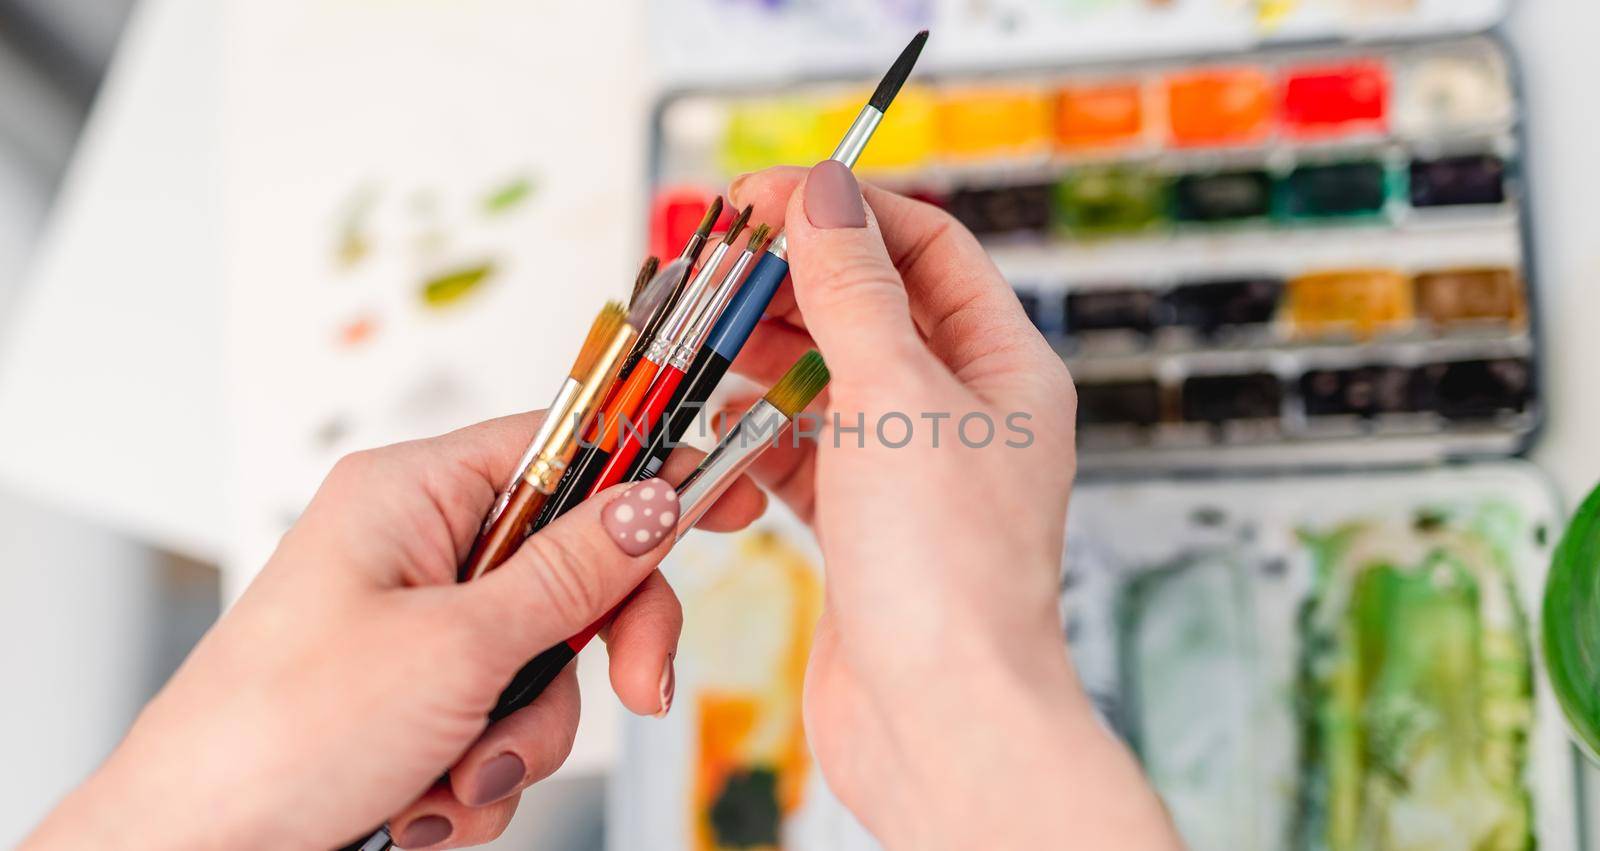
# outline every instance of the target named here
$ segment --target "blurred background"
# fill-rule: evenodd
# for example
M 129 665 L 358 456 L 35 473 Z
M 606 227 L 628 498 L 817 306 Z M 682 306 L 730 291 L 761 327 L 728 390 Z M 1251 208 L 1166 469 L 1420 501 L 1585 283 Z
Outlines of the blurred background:
M 623 292 L 642 253 L 672 251 L 734 174 L 824 157 L 883 67 L 916 28 L 932 27 L 930 50 L 858 169 L 864 176 L 943 206 L 979 234 L 1079 383 L 1082 466 L 1062 577 L 1065 636 L 1106 720 L 1133 745 L 1195 848 L 1583 848 L 1590 774 L 1571 745 L 1534 639 L 1547 568 L 1567 515 L 1600 477 L 1600 398 L 1586 384 L 1600 346 L 1592 208 L 1600 171 L 1593 154 L 1596 7 L 1578 0 L 634 0 L 607 6 L 468 0 L 376 4 L 357 0 L 0 0 L 0 666 L 11 684 L 0 704 L 0 844 L 14 843 L 116 744 L 129 722 L 258 567 L 340 454 L 544 404 L 598 301 Z M 606 699 L 590 699 L 572 763 L 529 794 L 501 848 L 871 848 L 871 841 L 829 795 L 808 757 L 798 717 L 798 677 L 822 587 L 814 543 L 778 511 L 747 535 L 686 540 L 667 569 L 686 605 L 679 707 L 666 722 L 625 720 Z M 605 682 L 594 650 L 579 665 L 595 695 Z

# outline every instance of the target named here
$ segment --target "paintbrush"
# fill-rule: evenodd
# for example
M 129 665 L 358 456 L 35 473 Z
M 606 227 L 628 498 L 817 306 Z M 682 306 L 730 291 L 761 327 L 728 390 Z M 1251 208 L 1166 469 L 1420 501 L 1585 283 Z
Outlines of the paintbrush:
M 682 341 L 678 344 L 641 407 L 642 418 L 649 427 L 641 434 L 626 435 L 609 464 L 626 466 L 626 471 L 619 480 L 634 481 L 654 476 L 694 418 L 694 413 L 681 410 L 692 383 L 685 380 L 704 345 L 713 325 L 737 290 L 754 258 L 762 253 L 771 237 L 771 228 L 760 224 L 752 235 L 745 249 L 692 322 Z M 648 448 L 640 441 L 641 436 L 648 441 Z
M 783 377 L 762 400 L 758 401 L 692 474 L 678 486 L 681 515 L 675 536 L 681 538 L 694 523 L 686 517 L 701 518 L 724 491 L 787 429 L 794 415 L 803 410 L 825 387 L 830 377 L 820 354 L 810 350 Z M 531 703 L 576 656 L 610 618 L 608 614 L 583 632 L 545 651 L 521 669 L 503 693 L 489 718 L 496 721 Z
M 789 273 L 786 237 L 780 233 L 769 245 L 744 284 L 723 311 L 686 373 L 678 397 L 670 404 L 665 428 L 654 435 L 644 464 L 632 478 L 643 479 L 655 475 L 664 464 L 673 444 L 680 441 L 698 411 L 704 406 L 765 313 L 776 292 Z M 925 30 L 917 34 L 898 56 L 829 158 L 853 167 L 915 66 L 929 35 Z
M 677 486 L 680 508 L 676 537 L 681 539 L 710 508 L 718 497 L 769 447 L 785 433 L 797 415 L 816 398 L 829 382 L 830 374 L 821 355 L 813 349 L 800 358 L 765 396 L 748 410 L 693 472 Z
M 554 518 L 553 509 L 586 492 L 579 487 L 592 481 L 592 476 L 580 483 L 579 472 L 598 468 L 590 466 L 589 459 L 602 442 L 601 428 L 631 414 L 621 410 L 630 400 L 618 397 L 643 359 L 661 326 L 675 310 L 693 279 L 694 266 L 724 205 L 719 196 L 713 202 L 677 258 L 666 266 L 648 287 L 665 287 L 664 298 L 655 304 L 642 325 L 637 326 L 640 331 L 619 372 L 618 377 L 599 408 L 600 414 L 583 434 L 577 462 L 570 467 L 533 526 L 537 530 Z
M 518 466 L 516 473 L 490 512 L 484 526 L 466 561 L 458 568 L 458 581 L 469 581 L 498 566 L 516 549 L 538 508 L 548 496 L 576 448 L 575 430 L 593 415 L 596 401 L 614 378 L 623 357 L 637 333 L 621 303 L 609 302 L 597 316 L 574 364 Z
M 643 402 L 662 373 L 663 367 L 707 296 L 710 283 L 732 245 L 744 229 L 752 210 L 748 205 L 734 220 L 728 231 L 688 286 L 683 289 L 671 315 L 661 325 L 645 356 L 620 383 L 596 423 L 594 440 L 586 440 L 586 451 L 573 468 L 556 498 L 550 501 L 536 523 L 536 529 L 556 519 L 594 493 L 620 481 L 625 468 L 614 470 L 609 477 L 611 459 L 620 446 L 625 430 L 639 433 L 652 428 L 644 416 Z

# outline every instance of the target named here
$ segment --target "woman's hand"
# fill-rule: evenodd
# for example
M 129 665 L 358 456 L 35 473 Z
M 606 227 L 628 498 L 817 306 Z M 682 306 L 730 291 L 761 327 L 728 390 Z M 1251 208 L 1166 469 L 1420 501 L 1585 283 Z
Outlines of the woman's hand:
M 832 789 L 891 848 L 1033 847 L 1130 848 L 1177 847 L 1170 823 L 1127 752 L 1097 722 L 1064 648 L 1057 595 L 1067 503 L 1074 472 L 1074 390 L 1064 365 L 1030 324 L 1016 298 L 972 235 L 942 211 L 870 186 L 864 195 L 847 167 L 827 161 L 810 170 L 776 169 L 742 177 L 729 191 L 736 205 L 754 204 L 756 219 L 787 227 L 793 287 L 782 293 L 734 367 L 767 385 L 813 344 L 826 356 L 833 376 L 822 433 L 798 448 L 786 440 L 759 460 L 754 473 L 816 528 L 827 569 L 826 602 L 807 676 L 805 703 L 808 735 Z
M 251 587 L 209 634 L 145 711 L 107 763 L 42 825 L 24 848 L 333 848 L 388 820 L 404 848 L 441 848 L 483 843 L 500 834 L 513 815 L 520 790 L 555 771 L 571 750 L 580 701 L 571 669 L 531 705 L 486 728 L 486 715 L 521 664 L 627 601 L 607 630 L 612 685 L 627 708 L 644 715 L 666 713 L 673 695 L 672 659 L 682 621 L 679 602 L 655 568 L 670 546 L 672 533 L 639 541 L 634 527 L 649 504 L 668 512 L 675 495 L 657 479 L 590 499 L 526 542 L 500 569 L 470 584 L 455 585 L 456 570 L 540 419 L 538 414 L 501 419 L 436 438 L 358 453 L 340 461 Z M 765 496 L 743 481 L 701 523 L 713 529 L 739 529 L 761 513 Z M 673 459 L 664 475 L 677 482 L 698 462 L 693 456 Z M 628 524 L 616 507 L 650 496 Z

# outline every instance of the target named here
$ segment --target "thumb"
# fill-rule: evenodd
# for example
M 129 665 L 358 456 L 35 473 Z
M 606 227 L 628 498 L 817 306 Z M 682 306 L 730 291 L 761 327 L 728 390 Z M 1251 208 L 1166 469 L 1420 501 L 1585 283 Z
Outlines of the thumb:
M 460 588 L 466 616 L 483 629 L 490 654 L 513 671 L 542 651 L 577 634 L 604 617 L 649 576 L 670 549 L 678 526 L 679 506 L 676 491 L 660 478 L 612 488 L 583 502 L 523 542 L 500 568 Z
M 826 358 L 835 381 L 842 386 L 867 381 L 895 381 L 931 357 L 915 330 L 903 281 L 891 261 L 876 220 L 865 203 L 858 183 L 847 165 L 828 159 L 814 166 L 791 197 L 785 219 L 795 297 L 808 330 Z

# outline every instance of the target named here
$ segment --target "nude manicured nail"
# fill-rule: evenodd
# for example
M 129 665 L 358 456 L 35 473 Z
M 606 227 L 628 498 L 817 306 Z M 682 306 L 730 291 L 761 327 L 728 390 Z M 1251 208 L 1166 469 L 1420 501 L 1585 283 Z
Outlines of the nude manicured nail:
M 602 523 L 612 541 L 628 556 L 639 556 L 651 550 L 665 539 L 669 539 L 675 534 L 679 506 L 676 492 L 662 479 L 657 478 L 638 483 L 605 509 L 602 516 Z
M 847 166 L 835 160 L 824 160 L 810 170 L 805 187 L 804 207 L 807 217 L 813 226 L 824 229 L 849 228 L 863 228 L 867 223 L 864 201 L 856 178 Z
M 453 826 L 449 820 L 441 816 L 430 815 L 413 820 L 397 837 L 399 846 L 406 849 L 423 848 L 440 843 L 447 839 L 453 831 Z
M 668 653 L 660 681 L 660 708 L 656 714 L 656 718 L 664 718 L 670 710 L 675 692 L 675 677 L 674 654 Z
M 727 197 L 736 203 L 741 199 L 740 190 L 747 179 L 751 177 L 751 173 L 743 173 L 733 179 L 728 188 Z
M 473 803 L 476 807 L 491 803 L 507 796 L 519 786 L 526 774 L 526 768 L 522 759 L 515 754 L 504 753 L 484 764 L 479 770 L 477 776 L 477 794 Z

